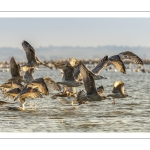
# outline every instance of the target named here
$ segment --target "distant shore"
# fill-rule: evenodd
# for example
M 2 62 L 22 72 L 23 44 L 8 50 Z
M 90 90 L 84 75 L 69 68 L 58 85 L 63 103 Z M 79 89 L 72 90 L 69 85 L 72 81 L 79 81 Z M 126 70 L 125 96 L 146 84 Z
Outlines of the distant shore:
M 68 59 L 57 59 L 55 60 L 43 60 L 45 61 L 41 60 L 41 61 L 50 65 L 51 66 L 52 64 L 52 67 L 54 63 L 57 62 L 65 62 L 63 63 L 68 62 Z M 100 60 L 101 59 L 79 59 L 85 64 L 97 64 Z M 4 62 L 0 62 L 0 68 L 9 68 L 9 61 L 2 61 Z M 150 64 L 150 60 L 143 60 L 143 63 L 146 64 Z M 21 65 L 25 64 L 27 61 L 25 61 L 19 62 L 21 61 L 17 62 Z M 132 63 L 128 61 L 124 61 L 124 64 L 132 64 Z

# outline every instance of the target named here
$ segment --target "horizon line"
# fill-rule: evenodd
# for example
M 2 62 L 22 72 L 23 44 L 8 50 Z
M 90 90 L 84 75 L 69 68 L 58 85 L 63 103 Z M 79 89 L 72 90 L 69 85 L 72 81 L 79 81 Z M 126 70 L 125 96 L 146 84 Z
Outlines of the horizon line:
M 91 48 L 106 47 L 106 46 L 113 47 L 131 47 L 129 48 L 137 47 L 146 48 L 150 48 L 150 46 L 143 46 L 139 45 L 135 46 L 123 45 L 111 45 L 107 44 L 109 45 L 104 45 L 90 46 L 82 46 L 76 45 L 78 46 L 64 45 L 59 46 L 53 45 L 43 46 L 35 47 L 36 49 L 41 48 L 56 47 L 61 47 L 59 48 L 64 47 L 70 47 L 75 48 L 76 47 L 83 48 L 87 48 L 91 47 Z M 0 48 L 7 48 L 20 49 L 19 47 L 15 47 L 11 46 L 13 47 L 9 46 L 1 46 Z

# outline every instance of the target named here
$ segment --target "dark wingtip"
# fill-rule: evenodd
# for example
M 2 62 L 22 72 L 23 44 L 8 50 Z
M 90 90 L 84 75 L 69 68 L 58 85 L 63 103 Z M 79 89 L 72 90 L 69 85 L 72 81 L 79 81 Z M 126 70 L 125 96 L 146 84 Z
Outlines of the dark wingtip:
M 23 40 L 22 45 L 30 45 L 27 41 Z
M 12 57 L 11 56 L 10 63 L 14 63 L 15 61 L 14 57 Z
M 106 61 L 107 59 L 108 61 L 108 55 L 106 55 L 103 59 Z
M 15 60 L 13 56 L 12 56 L 10 60 L 10 61 Z

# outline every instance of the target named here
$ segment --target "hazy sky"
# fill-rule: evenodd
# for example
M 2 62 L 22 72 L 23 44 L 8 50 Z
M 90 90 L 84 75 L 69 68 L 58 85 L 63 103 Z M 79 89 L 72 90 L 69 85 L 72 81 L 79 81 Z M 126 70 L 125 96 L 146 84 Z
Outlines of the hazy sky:
M 101 46 L 105 45 L 140 46 L 150 46 L 150 18 L 0 18 L 0 47 L 15 47 L 22 48 L 21 43 L 24 40 L 28 41 L 33 47 L 46 46 L 52 45 L 57 46 Z

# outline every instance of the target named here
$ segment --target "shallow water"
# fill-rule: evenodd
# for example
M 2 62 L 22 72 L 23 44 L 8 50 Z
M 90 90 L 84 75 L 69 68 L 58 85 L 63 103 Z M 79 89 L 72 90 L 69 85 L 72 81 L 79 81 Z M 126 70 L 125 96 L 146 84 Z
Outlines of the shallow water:
M 112 100 L 107 100 L 100 102 L 90 102 L 84 105 L 80 105 L 78 109 L 73 109 L 71 104 L 64 104 L 59 101 L 59 99 L 53 100 L 50 98 L 52 94 L 58 91 L 50 91 L 50 95 L 40 99 L 27 99 L 26 111 L 16 111 L 8 110 L 6 106 L 19 106 L 19 102 L 16 100 L 15 104 L 0 106 L 0 132 L 150 132 L 150 101 L 149 97 L 150 91 L 150 86 L 149 73 L 142 73 L 132 72 L 129 68 L 125 75 L 119 72 L 116 72 L 113 70 L 108 71 L 104 70 L 100 73 L 109 78 L 106 80 L 102 80 L 96 81 L 96 87 L 103 85 L 105 89 L 105 95 L 110 94 L 113 88 L 113 82 L 120 80 L 125 83 L 125 92 L 133 97 L 126 98 L 122 99 L 116 99 L 116 105 L 112 105 Z M 34 76 L 35 78 L 49 76 L 56 81 L 61 81 L 61 74 L 59 70 L 50 70 L 46 68 L 40 68 L 39 70 L 35 71 Z M 10 72 L 0 72 L 0 83 L 4 83 L 10 76 Z M 85 88 L 82 86 L 77 88 L 77 92 L 78 91 Z M 0 94 L 0 100 L 4 100 L 1 93 Z M 150 70 L 150 66 L 148 65 L 145 67 Z M 6 100 L 9 102 L 14 102 L 11 100 Z

